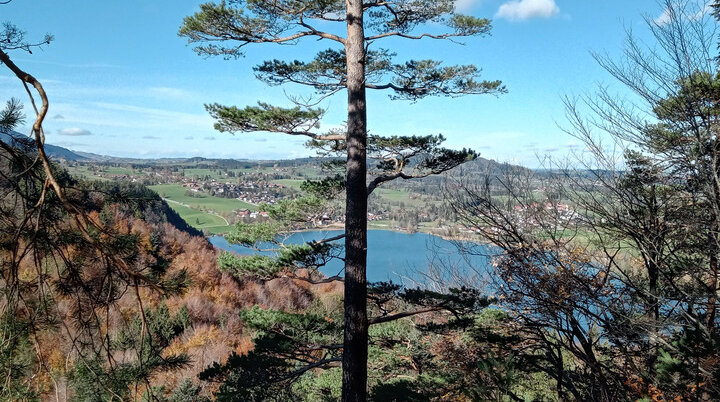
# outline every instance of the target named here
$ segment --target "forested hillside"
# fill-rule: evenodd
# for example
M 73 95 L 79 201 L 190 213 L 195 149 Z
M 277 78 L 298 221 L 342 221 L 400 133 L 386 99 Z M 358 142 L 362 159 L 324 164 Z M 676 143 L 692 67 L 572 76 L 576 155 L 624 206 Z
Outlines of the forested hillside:
M 339 398 L 340 370 L 331 364 L 322 370 L 297 371 L 295 364 L 323 358 L 317 346 L 340 342 L 342 316 L 342 283 L 336 280 L 321 280 L 314 269 L 280 270 L 273 274 L 234 268 L 238 262 L 221 258 L 205 239 L 173 225 L 166 205 L 145 187 L 96 182 L 78 182 L 56 166 L 54 173 L 74 210 L 91 222 L 85 231 L 77 229 L 72 216 L 54 196 L 45 200 L 42 211 L 34 209 L 30 201 L 43 182 L 43 173 L 33 166 L 33 149 L 4 148 L 1 154 L 3 262 L 4 333 L 1 365 L 9 380 L 0 390 L 4 398 L 21 400 L 52 399 L 73 400 L 144 399 L 177 401 L 210 399 L 213 395 L 232 400 L 254 400 L 295 398 L 322 400 Z M 393 284 L 375 284 L 371 290 L 381 314 L 373 330 L 371 392 L 374 400 L 394 400 L 398 393 L 408 393 L 415 399 L 472 395 L 494 395 L 494 389 L 481 387 L 473 377 L 498 375 L 481 367 L 471 368 L 479 353 L 505 353 L 483 341 L 486 331 L 506 333 L 498 324 L 505 319 L 501 312 L 484 313 L 473 326 L 479 332 L 469 337 L 462 336 L 468 323 L 448 321 L 437 307 L 396 322 L 382 318 L 394 310 L 404 311 L 408 303 L 430 306 L 435 297 L 458 314 L 477 303 L 469 292 L 459 300 L 424 291 L 405 292 Z M 432 317 L 441 318 L 439 324 L 431 324 Z M 254 264 L 252 258 L 241 265 Z
M 720 0 L 660 0 L 658 4 L 553 0 L 460 1 L 456 0 L 232 0 L 161 8 L 153 2 L 28 2 L 0 0 L 0 11 L 13 17 L 0 28 L 0 89 L 13 91 L 0 109 L 0 401 L 81 401 L 204 402 L 215 401 L 391 402 L 450 401 L 720 401 Z M 527 160 L 531 151 L 547 150 L 531 168 L 482 158 L 477 150 L 504 149 L 506 158 Z M 14 20 L 41 30 L 47 25 L 60 32 L 62 46 L 54 51 L 55 37 L 25 32 Z M 578 48 L 616 42 L 621 50 L 579 56 Z M 412 263 L 378 257 L 379 252 L 413 257 Z M 624 31 L 607 19 L 634 16 Z M 547 94 L 560 88 L 577 91 L 554 100 Z M 556 109 L 565 115 L 564 122 L 547 125 Z M 188 58 L 183 40 L 202 58 Z M 636 17 L 634 7 L 657 11 Z M 595 79 L 605 77 L 613 83 L 594 86 Z M 87 150 L 77 153 L 50 143 Z
M 52 398 L 60 395 L 69 400 L 99 400 L 170 396 L 187 379 L 180 392 L 194 392 L 197 374 L 213 362 L 223 360 L 232 353 L 242 354 L 252 349 L 251 332 L 240 319 L 239 312 L 254 305 L 290 311 L 306 308 L 336 294 L 338 290 L 334 285 L 312 286 L 298 280 L 257 281 L 250 278 L 240 281 L 217 270 L 217 253 L 206 241 L 179 219 L 155 193 L 141 186 L 125 186 L 96 182 L 77 182 L 60 170 L 55 172 L 73 205 L 94 224 L 88 234 L 94 242 L 88 243 L 73 225 L 72 219 L 55 198 L 48 198 L 40 212 L 28 201 L 42 184 L 42 174 L 32 167 L 33 155 L 18 148 L 5 148 L 1 153 L 2 227 L 3 301 L 3 344 L 1 364 L 8 380 L 1 389 L 3 398 L 9 400 L 30 400 Z M 214 385 L 204 384 L 201 395 L 211 395 Z

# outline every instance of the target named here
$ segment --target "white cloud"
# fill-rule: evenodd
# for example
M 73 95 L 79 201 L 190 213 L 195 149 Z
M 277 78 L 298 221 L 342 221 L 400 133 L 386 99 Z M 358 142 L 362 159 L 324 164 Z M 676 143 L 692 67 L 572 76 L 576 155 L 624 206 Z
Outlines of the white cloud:
M 700 20 L 711 13 L 713 9 L 712 5 L 712 1 L 709 1 L 703 6 L 704 7 L 691 17 L 694 20 Z
M 468 11 L 480 3 L 480 0 L 455 0 L 455 11 L 459 13 L 463 13 Z
M 699 21 L 701 20 L 712 12 L 712 1 L 706 1 L 708 2 L 688 3 L 685 7 L 672 9 L 668 7 L 664 10 L 662 14 L 653 20 L 655 24 L 662 27 L 673 21 L 673 20 L 679 16 L 686 20 Z
M 60 135 L 67 136 L 88 136 L 93 134 L 88 130 L 79 128 L 74 127 L 76 128 L 69 128 L 58 130 L 58 134 Z
M 557 15 L 560 11 L 554 0 L 512 0 L 500 6 L 496 14 L 496 18 L 504 18 L 513 21 L 520 21 L 535 18 L 548 18 Z
M 169 125 L 177 126 L 181 131 L 185 131 L 189 129 L 212 130 L 214 121 L 207 113 L 197 114 L 187 113 L 155 108 L 143 107 L 132 105 L 116 103 L 98 102 L 91 103 L 91 110 L 100 114 L 102 120 L 96 121 L 94 123 L 104 126 L 112 124 L 118 127 L 126 127 L 157 132 L 158 129 L 165 131 L 169 129 Z M 127 117 L 131 115 L 137 116 L 131 120 Z
M 166 87 L 152 87 L 148 88 L 148 94 L 156 97 L 165 98 L 169 98 L 179 100 L 186 100 L 196 98 L 192 92 L 182 89 L 178 88 Z
M 654 19 L 655 24 L 660 25 L 658 26 L 663 26 L 669 23 L 673 20 L 672 11 L 668 8 L 666 8 L 661 15 Z
M 74 63 L 67 63 L 43 60 L 38 59 L 34 58 L 20 58 L 14 61 L 18 62 L 27 63 L 32 63 L 56 66 L 75 69 L 81 68 L 94 69 L 126 69 L 129 67 L 125 66 L 111 64 L 98 62 L 99 63 L 86 63 L 82 64 Z M 43 80 L 43 82 L 50 82 L 47 80 Z

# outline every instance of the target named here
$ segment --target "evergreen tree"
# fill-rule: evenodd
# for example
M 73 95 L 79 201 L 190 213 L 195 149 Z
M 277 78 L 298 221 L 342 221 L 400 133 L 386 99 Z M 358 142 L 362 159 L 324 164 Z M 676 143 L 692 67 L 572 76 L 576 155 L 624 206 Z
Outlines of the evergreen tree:
M 620 61 L 597 55 L 599 63 L 636 97 L 623 98 L 602 87 L 597 96 L 567 102 L 571 128 L 567 131 L 585 144 L 587 152 L 577 159 L 574 169 L 558 165 L 552 174 L 533 173 L 500 178 L 496 187 L 487 182 L 478 189 L 470 189 L 455 203 L 460 216 L 502 251 L 493 262 L 500 281 L 497 291 L 519 324 L 518 332 L 532 344 L 537 360 L 531 369 L 543 371 L 557 382 L 557 397 L 584 400 L 650 399 L 716 400 L 720 394 L 717 346 L 718 271 L 720 191 L 719 93 L 720 79 L 711 44 L 717 27 L 695 2 L 680 0 L 664 0 L 668 22 L 646 21 L 658 46 L 646 48 L 632 35 Z M 575 213 L 564 217 L 553 207 L 561 199 L 571 205 Z M 622 151 L 616 154 L 606 146 L 610 142 Z
M 20 101 L 12 98 L 0 112 L 0 214 L 0 366 L 6 379 L 0 387 L 0 400 L 40 400 L 52 388 L 58 396 L 62 381 L 70 380 L 74 389 L 73 400 L 123 400 L 146 393 L 150 399 L 154 397 L 149 381 L 158 373 L 179 368 L 187 364 L 186 355 L 165 350 L 169 342 L 178 332 L 166 308 L 145 311 L 143 297 L 150 295 L 161 297 L 177 294 L 188 281 L 185 270 L 168 273 L 169 262 L 164 258 L 157 238 L 149 234 L 146 238 L 130 230 L 127 223 L 142 211 L 162 220 L 174 218 L 152 211 L 153 202 L 161 202 L 154 193 L 148 197 L 143 197 L 144 188 L 101 185 L 93 185 L 76 181 L 50 160 L 45 152 L 43 123 L 49 108 L 48 96 L 39 80 L 20 68 L 9 56 L 14 52 L 31 52 L 31 48 L 51 42 L 49 35 L 37 43 L 28 42 L 23 31 L 7 22 L 0 30 L 0 65 L 10 70 L 25 88 L 33 106 L 32 137 L 27 137 L 11 131 L 25 119 Z M 112 315 L 131 299 L 137 314 L 129 328 L 118 325 Z M 119 354 L 127 356 L 118 362 Z
M 392 98 L 415 101 L 428 96 L 459 96 L 469 94 L 501 93 L 506 91 L 499 81 L 478 81 L 479 69 L 472 65 L 443 67 L 440 62 L 432 60 L 412 60 L 400 63 L 394 62 L 392 52 L 385 49 L 370 49 L 379 41 L 390 38 L 451 40 L 457 38 L 488 35 L 491 27 L 490 20 L 455 14 L 453 0 L 404 0 L 392 2 L 323 0 L 288 0 L 266 1 L 247 0 L 202 4 L 199 12 L 185 19 L 179 34 L 200 45 L 194 49 L 201 55 L 211 56 L 240 57 L 246 45 L 264 43 L 291 44 L 307 37 L 333 42 L 335 47 L 321 52 L 311 61 L 267 61 L 255 68 L 258 77 L 271 85 L 293 83 L 311 86 L 322 98 L 347 90 L 348 108 L 347 128 L 342 132 L 320 133 L 317 129 L 325 111 L 308 104 L 287 108 L 263 104 L 241 108 L 213 104 L 206 107 L 217 120 L 216 128 L 222 131 L 241 132 L 266 131 L 307 137 L 320 142 L 329 142 L 346 155 L 345 173 L 340 181 L 345 186 L 345 305 L 343 353 L 343 401 L 361 401 L 366 399 L 368 334 L 366 269 L 367 245 L 367 198 L 377 185 L 399 178 L 405 179 L 443 172 L 475 156 L 473 151 L 451 151 L 437 147 L 439 137 L 387 138 L 367 138 L 366 89 L 389 90 Z M 367 155 L 372 147 L 399 151 L 382 160 L 379 166 L 380 173 L 367 186 Z M 424 161 L 413 167 L 404 164 L 407 149 L 423 152 L 432 147 L 436 152 L 426 154 Z M 429 23 L 447 27 L 446 33 L 418 32 L 420 27 Z M 339 29 L 323 29 L 331 25 L 344 25 L 345 36 L 334 33 Z
M 330 300 L 317 299 L 311 307 L 301 313 L 265 310 L 256 307 L 242 313 L 242 320 L 254 333 L 254 349 L 246 355 L 232 357 L 224 364 L 215 363 L 201 375 L 202 379 L 223 383 L 216 397 L 222 400 L 245 400 L 290 399 L 315 400 L 313 395 L 340 395 L 340 371 L 338 366 L 342 356 L 344 316 L 341 305 Z M 310 286 L 342 282 L 340 275 L 326 277 L 319 271 L 331 261 L 342 257 L 342 245 L 337 243 L 343 235 L 304 244 L 286 244 L 280 232 L 290 229 L 308 228 L 328 211 L 329 204 L 324 199 L 333 198 L 335 177 L 322 181 L 304 183 L 307 194 L 294 200 L 284 200 L 273 206 L 260 206 L 271 216 L 269 221 L 257 224 L 239 224 L 225 237 L 229 242 L 257 249 L 264 253 L 243 257 L 223 252 L 218 259 L 219 268 L 235 276 L 238 281 L 265 281 L 281 278 L 307 282 Z M 370 364 L 382 368 L 382 381 L 403 376 L 405 385 L 419 388 L 418 392 L 423 392 L 421 370 L 396 364 L 410 350 L 417 354 L 422 350 L 429 354 L 429 345 L 418 342 L 424 336 L 431 336 L 412 318 L 423 313 L 422 321 L 435 321 L 457 329 L 467 326 L 472 317 L 488 305 L 489 301 L 472 288 L 450 289 L 445 293 L 416 289 L 404 289 L 392 283 L 374 283 L 369 285 L 369 322 L 372 356 Z M 371 390 L 380 386 L 377 374 L 369 383 Z M 404 350 L 398 345 L 409 345 Z M 417 335 L 408 338 L 409 332 Z

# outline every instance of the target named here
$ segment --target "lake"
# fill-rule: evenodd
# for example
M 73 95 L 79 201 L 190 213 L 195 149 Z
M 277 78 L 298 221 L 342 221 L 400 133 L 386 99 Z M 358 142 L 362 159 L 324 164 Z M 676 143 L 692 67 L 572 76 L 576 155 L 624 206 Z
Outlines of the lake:
M 424 281 L 421 273 L 428 272 L 431 265 L 455 266 L 463 275 L 471 276 L 478 272 L 484 272 L 488 266 L 488 259 L 481 255 L 464 255 L 459 252 L 458 246 L 472 246 L 475 251 L 483 251 L 486 246 L 465 242 L 449 241 L 436 236 L 424 233 L 408 233 L 383 230 L 369 230 L 368 235 L 368 256 L 367 277 L 369 282 L 386 281 L 391 280 L 397 283 L 411 284 Z M 342 231 L 310 231 L 293 233 L 284 243 L 297 244 L 337 236 Z M 215 247 L 243 255 L 258 253 L 258 251 L 238 245 L 230 245 L 222 236 L 212 236 L 209 240 Z M 329 276 L 342 274 L 343 262 L 339 260 L 333 260 L 320 271 Z

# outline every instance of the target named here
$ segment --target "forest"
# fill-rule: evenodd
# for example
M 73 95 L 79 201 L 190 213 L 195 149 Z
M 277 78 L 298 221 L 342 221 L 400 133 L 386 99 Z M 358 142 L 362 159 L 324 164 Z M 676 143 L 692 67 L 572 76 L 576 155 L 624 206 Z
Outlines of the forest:
M 0 29 L 0 67 L 20 89 L 6 96 L 0 115 L 0 400 L 17 401 L 701 401 L 720 400 L 720 82 L 720 1 L 662 0 L 663 18 L 644 18 L 645 38 L 628 28 L 624 48 L 615 53 L 592 53 L 595 62 L 619 87 L 586 85 L 584 95 L 563 97 L 565 121 L 559 123 L 578 151 L 561 158 L 543 158 L 538 168 L 484 160 L 475 149 L 457 147 L 443 134 L 385 135 L 370 129 L 376 92 L 387 96 L 391 103 L 496 97 L 500 103 L 515 88 L 495 78 L 487 79 L 480 65 L 447 65 L 438 59 L 401 59 L 404 43 L 443 43 L 454 49 L 471 40 L 492 41 L 493 20 L 467 15 L 455 0 L 232 0 L 199 4 L 179 24 L 178 34 L 208 65 L 255 62 L 254 79 L 269 87 L 282 87 L 287 99 L 281 106 L 258 99 L 241 107 L 218 102 L 203 105 L 218 133 L 301 139 L 314 157 L 276 163 L 194 158 L 172 163 L 131 160 L 129 168 L 77 160 L 46 143 L 54 96 L 47 79 L 33 74 L 31 58 L 57 40 L 6 21 Z M 425 193 L 413 201 L 418 210 L 432 206 L 432 220 L 454 221 L 467 235 L 455 243 L 457 256 L 481 256 L 488 265 L 466 270 L 439 258 L 414 272 L 414 282 L 368 282 L 368 233 L 374 213 L 404 190 Z M 226 220 L 225 241 L 258 251 L 243 256 L 214 247 L 198 227 L 201 218 L 185 219 L 170 191 L 188 199 L 203 198 L 234 212 L 233 201 L 260 219 Z M 300 244 L 284 241 L 293 233 L 325 227 L 332 219 L 341 233 Z M 343 104 L 343 125 L 321 124 L 330 112 L 326 100 Z M 282 52 L 314 41 L 323 46 L 295 61 Z M 394 214 L 417 226 L 418 217 L 403 204 Z M 321 272 L 333 260 L 344 266 L 336 276 Z M 254 48 L 272 49 L 268 59 Z M 18 1 L 0 1 L 0 11 Z

